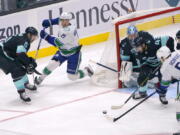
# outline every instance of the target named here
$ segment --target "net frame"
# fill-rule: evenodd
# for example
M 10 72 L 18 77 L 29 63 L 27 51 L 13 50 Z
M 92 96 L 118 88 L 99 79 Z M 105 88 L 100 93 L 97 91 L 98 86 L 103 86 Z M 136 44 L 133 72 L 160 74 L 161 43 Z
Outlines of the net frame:
M 177 8 L 163 9 L 158 9 L 161 10 L 153 13 L 151 13 L 145 15 L 141 15 L 137 17 L 126 19 L 120 18 L 122 19 L 116 19 L 113 21 L 115 29 L 116 43 L 117 59 L 117 68 L 118 72 L 120 72 L 121 66 L 121 60 L 119 56 L 120 56 L 120 49 L 121 45 L 120 42 L 121 38 L 120 31 L 120 25 L 121 25 L 125 24 L 130 23 L 144 19 L 153 17 L 168 13 L 174 12 L 180 10 L 180 7 L 175 7 Z M 118 88 L 122 88 L 122 82 L 118 79 Z M 118 78 L 119 78 L 120 74 L 118 74 Z M 136 14 L 138 13 L 137 11 Z M 174 22 L 174 17 L 173 20 Z M 153 10 L 151 11 L 153 12 Z M 131 16 L 130 14 L 129 16 Z

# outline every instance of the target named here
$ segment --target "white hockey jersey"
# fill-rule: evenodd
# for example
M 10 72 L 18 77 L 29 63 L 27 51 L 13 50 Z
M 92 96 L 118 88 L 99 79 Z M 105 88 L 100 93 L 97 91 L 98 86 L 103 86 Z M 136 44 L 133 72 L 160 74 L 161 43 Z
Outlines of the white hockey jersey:
M 180 51 L 176 50 L 178 51 L 173 52 L 170 57 L 166 60 L 165 61 L 162 66 L 160 71 L 161 71 L 162 76 L 162 80 L 165 81 L 171 81 L 172 79 L 173 78 L 179 80 L 180 80 Z
M 61 48 L 62 49 L 70 50 L 74 48 L 79 46 L 79 39 L 76 27 L 74 25 L 70 25 L 66 27 L 62 27 L 60 24 L 58 35 L 59 40 L 64 44 Z

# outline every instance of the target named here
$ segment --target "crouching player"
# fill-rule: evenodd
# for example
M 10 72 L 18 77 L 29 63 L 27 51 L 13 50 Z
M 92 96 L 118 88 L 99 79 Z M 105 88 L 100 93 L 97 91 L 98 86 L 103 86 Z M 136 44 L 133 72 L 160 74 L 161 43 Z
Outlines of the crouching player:
M 127 29 L 127 37 L 122 40 L 120 44 L 121 44 L 121 61 L 122 59 L 121 68 L 121 72 L 120 81 L 121 79 L 125 87 L 136 87 L 138 86 L 137 81 L 138 76 L 140 71 L 140 63 L 138 58 L 136 58 L 136 53 L 137 53 L 135 49 L 134 39 L 138 37 L 143 37 L 144 41 L 149 44 L 153 44 L 155 43 L 154 38 L 150 33 L 143 31 L 138 31 L 138 30 L 135 25 L 130 25 Z
M 79 79 L 83 78 L 88 75 L 91 76 L 93 75 L 93 72 L 91 68 L 86 66 L 84 70 L 80 70 L 79 68 L 81 61 L 81 45 L 78 44 L 79 39 L 76 27 L 70 23 L 71 15 L 71 14 L 65 12 L 61 14 L 60 18 L 52 19 L 48 20 L 44 20 L 42 24 L 44 26 L 43 27 L 47 28 L 52 25 L 59 25 L 59 30 L 58 37 L 54 37 L 50 35 L 43 30 L 41 31 L 40 36 L 49 43 L 58 48 L 60 48 L 59 49 L 50 61 L 48 65 L 43 69 L 43 75 L 40 76 L 35 78 L 35 82 L 37 85 L 41 84 L 44 79 L 49 75 L 51 74 L 54 69 L 55 71 L 55 69 L 66 61 L 67 61 L 67 68 L 68 78 L 73 81 Z
M 160 62 L 157 58 L 156 53 L 159 48 L 158 46 L 153 44 L 149 45 L 142 37 L 138 37 L 134 40 L 135 44 L 136 52 L 137 52 L 136 57 L 139 61 L 140 63 L 140 72 L 137 80 L 139 88 L 138 90 L 139 91 L 134 94 L 133 99 L 138 99 L 145 98 L 147 95 L 147 91 L 148 81 L 156 77 L 160 78 L 159 70 L 160 66 Z
M 6 75 L 10 73 L 13 80 L 13 82 L 20 96 L 20 100 L 21 99 L 26 102 L 30 102 L 31 100 L 29 96 L 25 93 L 25 89 L 33 90 L 37 90 L 35 86 L 30 84 L 27 77 L 26 73 L 31 74 L 34 72 L 37 65 L 34 59 L 30 57 L 28 57 L 26 53 L 30 48 L 30 44 L 35 40 L 38 38 L 38 31 L 33 27 L 28 27 L 25 31 L 25 33 L 21 35 L 13 36 L 8 39 L 4 43 L 0 44 L 0 69 L 2 69 Z
M 167 99 L 165 99 L 167 91 L 168 88 L 171 83 L 174 79 L 178 81 L 179 79 L 180 81 L 180 51 L 178 50 L 172 53 L 170 51 L 167 47 L 162 47 L 157 51 L 157 55 L 158 59 L 160 59 L 162 63 L 161 69 L 160 70 L 162 75 L 162 79 L 160 83 L 158 84 L 156 89 L 159 94 L 159 95 L 164 97 L 164 99 L 163 101 L 160 97 L 160 101 L 164 104 L 168 104 L 168 103 Z M 180 109 L 177 113 L 177 120 L 180 121 Z M 180 95 L 177 96 L 178 100 L 180 100 Z

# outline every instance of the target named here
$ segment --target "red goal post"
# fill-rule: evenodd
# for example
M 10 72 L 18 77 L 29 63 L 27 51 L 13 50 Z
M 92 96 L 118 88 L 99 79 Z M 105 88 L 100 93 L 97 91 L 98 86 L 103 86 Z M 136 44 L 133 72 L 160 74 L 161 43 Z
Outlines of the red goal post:
M 120 42 L 121 34 L 120 36 L 120 31 L 119 31 L 122 24 L 125 24 L 140 20 L 147 18 L 149 18 L 157 16 L 164 14 L 175 12 L 179 11 L 180 13 L 180 7 L 175 7 L 177 8 L 163 9 L 158 9 L 161 10 L 153 13 L 152 13 L 147 14 L 132 18 L 128 19 L 124 18 L 126 19 L 120 18 L 118 21 L 118 17 L 116 20 L 114 20 L 115 31 L 116 41 L 117 59 L 117 68 L 120 73 L 121 66 L 120 53 L 120 46 L 121 48 Z M 118 78 L 118 87 L 121 88 L 122 88 L 122 83 Z M 175 20 L 174 16 L 172 16 L 173 23 L 175 23 L 175 22 L 176 18 Z M 135 13 L 138 14 L 138 12 Z M 178 18 L 177 20 L 179 21 Z M 151 11 L 153 12 L 153 10 Z M 141 10 L 140 12 L 142 12 Z M 133 14 L 132 12 L 131 14 Z

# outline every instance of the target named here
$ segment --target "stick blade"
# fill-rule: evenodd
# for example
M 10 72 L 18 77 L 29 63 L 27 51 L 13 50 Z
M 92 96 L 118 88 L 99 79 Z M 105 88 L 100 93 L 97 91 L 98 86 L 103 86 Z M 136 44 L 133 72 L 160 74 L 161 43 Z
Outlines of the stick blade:
M 104 114 L 104 117 L 108 120 L 112 122 L 114 122 L 114 118 L 107 114 Z
M 121 109 L 124 105 L 125 104 L 121 105 L 115 105 L 111 106 L 111 109 L 114 110 Z

